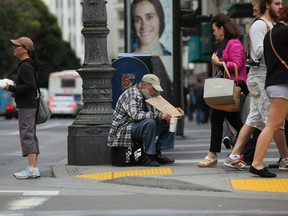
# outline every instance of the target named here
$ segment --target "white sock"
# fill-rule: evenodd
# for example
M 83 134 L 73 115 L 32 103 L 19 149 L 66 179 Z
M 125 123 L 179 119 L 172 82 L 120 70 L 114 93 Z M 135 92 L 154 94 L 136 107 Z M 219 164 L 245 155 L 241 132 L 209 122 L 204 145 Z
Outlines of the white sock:
M 240 155 L 237 155 L 231 154 L 229 155 L 230 159 L 234 160 L 239 159 L 240 159 Z

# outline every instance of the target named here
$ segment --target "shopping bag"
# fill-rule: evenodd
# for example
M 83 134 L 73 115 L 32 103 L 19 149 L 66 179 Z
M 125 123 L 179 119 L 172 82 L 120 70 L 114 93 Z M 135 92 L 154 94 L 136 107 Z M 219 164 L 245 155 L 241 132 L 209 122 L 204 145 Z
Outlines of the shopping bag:
M 14 85 L 14 82 L 11 80 L 6 78 L 4 79 L 0 79 L 0 89 L 4 89 L 7 84 L 10 85 Z
M 233 103 L 225 104 L 209 104 L 208 106 L 214 109 L 219 110 L 225 111 L 228 112 L 238 112 L 240 109 L 240 102 L 241 88 L 239 86 L 235 86 L 235 94 L 234 101 Z
M 204 88 L 204 96 L 203 96 L 205 101 L 208 106 L 214 109 L 229 112 L 235 112 L 239 111 L 240 107 L 240 99 L 241 89 L 238 85 L 238 69 L 236 64 L 234 62 L 235 73 L 236 79 L 236 83 L 232 80 L 229 72 L 227 67 L 225 63 L 223 63 L 224 68 L 227 76 L 229 78 L 215 78 L 205 79 Z
M 48 105 L 45 101 L 41 94 L 39 94 L 38 101 L 38 105 L 36 117 L 36 124 L 41 124 L 47 122 L 51 116 L 51 111 Z
M 204 86 L 204 99 L 207 105 L 208 104 L 225 104 L 234 103 L 235 91 L 235 85 L 233 80 L 224 78 L 208 78 L 210 79 L 205 79 Z

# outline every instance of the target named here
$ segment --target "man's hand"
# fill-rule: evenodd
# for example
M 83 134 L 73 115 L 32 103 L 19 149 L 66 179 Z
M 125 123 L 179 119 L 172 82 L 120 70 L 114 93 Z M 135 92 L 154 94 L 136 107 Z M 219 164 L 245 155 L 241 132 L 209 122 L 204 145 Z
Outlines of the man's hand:
M 183 117 L 185 114 L 183 110 L 179 107 L 175 108 L 180 112 Z
M 165 120 L 169 123 L 172 116 L 167 113 L 163 113 L 161 116 L 161 120 Z

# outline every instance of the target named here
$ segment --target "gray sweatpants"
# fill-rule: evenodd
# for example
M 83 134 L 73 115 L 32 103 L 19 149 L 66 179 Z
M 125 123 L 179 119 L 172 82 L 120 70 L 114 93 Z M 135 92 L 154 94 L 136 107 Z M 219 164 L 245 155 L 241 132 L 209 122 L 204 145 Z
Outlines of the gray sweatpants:
M 33 153 L 40 154 L 39 149 L 38 140 L 36 134 L 36 129 L 35 118 L 37 109 L 35 108 L 22 108 L 18 109 L 18 116 L 19 126 L 20 140 L 22 149 L 22 153 L 23 157 L 29 156 L 27 155 Z

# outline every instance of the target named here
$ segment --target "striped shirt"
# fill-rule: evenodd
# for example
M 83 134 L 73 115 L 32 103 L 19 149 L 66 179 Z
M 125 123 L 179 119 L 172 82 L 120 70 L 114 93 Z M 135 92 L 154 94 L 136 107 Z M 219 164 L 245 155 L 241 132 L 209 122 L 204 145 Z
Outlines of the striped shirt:
M 149 118 L 160 120 L 161 115 L 162 113 L 160 111 L 146 103 L 143 97 L 141 92 L 136 85 L 131 87 L 121 94 L 117 102 L 113 115 L 113 119 L 111 128 L 109 132 L 108 139 L 108 145 L 112 147 L 128 147 L 133 145 L 131 134 L 131 126 L 134 121 L 138 121 Z

